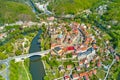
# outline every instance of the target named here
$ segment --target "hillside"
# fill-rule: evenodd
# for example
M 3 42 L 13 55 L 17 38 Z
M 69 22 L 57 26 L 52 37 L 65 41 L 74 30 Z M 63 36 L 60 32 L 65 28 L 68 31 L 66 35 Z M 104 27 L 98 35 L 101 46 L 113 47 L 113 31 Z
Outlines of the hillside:
M 31 11 L 33 10 L 28 6 L 24 4 L 16 2 L 9 1 L 5 0 L 0 0 L 0 24 L 7 23 L 16 22 L 14 21 L 23 20 L 21 21 L 29 20 L 33 20 L 34 22 L 35 18 L 35 14 Z
M 55 0 L 51 1 L 48 7 L 49 10 L 52 11 L 53 11 L 57 14 L 63 14 L 61 13 L 70 14 L 74 14 L 82 10 L 92 7 L 92 5 L 93 5 L 99 0 Z

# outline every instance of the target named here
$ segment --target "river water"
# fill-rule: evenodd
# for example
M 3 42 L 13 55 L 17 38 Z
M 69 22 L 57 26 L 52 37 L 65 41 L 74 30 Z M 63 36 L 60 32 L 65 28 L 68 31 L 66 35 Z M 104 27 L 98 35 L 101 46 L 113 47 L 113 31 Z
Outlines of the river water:
M 32 80 L 43 80 L 45 73 L 43 64 L 41 60 L 40 56 L 33 56 L 31 57 L 30 58 L 30 66 L 29 70 L 30 68 L 30 72 L 32 76 Z M 40 37 L 40 34 L 43 32 L 41 31 L 42 30 L 38 31 L 38 33 L 34 38 L 31 43 L 31 44 L 30 48 L 29 53 L 37 52 L 40 51 L 40 47 L 41 49 L 40 44 L 38 41 Z

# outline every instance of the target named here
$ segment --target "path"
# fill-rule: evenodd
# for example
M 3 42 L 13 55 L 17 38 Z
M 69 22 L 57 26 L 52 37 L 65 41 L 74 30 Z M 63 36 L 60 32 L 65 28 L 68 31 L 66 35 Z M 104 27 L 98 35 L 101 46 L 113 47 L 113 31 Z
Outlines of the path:
M 30 80 L 29 74 L 28 73 L 25 67 L 24 62 L 22 62 L 23 67 L 27 76 L 28 80 Z

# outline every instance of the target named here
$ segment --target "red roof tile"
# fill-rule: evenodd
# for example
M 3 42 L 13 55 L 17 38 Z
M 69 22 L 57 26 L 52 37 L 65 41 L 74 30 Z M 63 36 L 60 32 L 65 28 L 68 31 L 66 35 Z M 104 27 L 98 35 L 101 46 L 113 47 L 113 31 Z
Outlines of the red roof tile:
M 68 48 L 67 46 L 67 51 L 72 50 L 74 50 L 74 46 L 69 46 Z

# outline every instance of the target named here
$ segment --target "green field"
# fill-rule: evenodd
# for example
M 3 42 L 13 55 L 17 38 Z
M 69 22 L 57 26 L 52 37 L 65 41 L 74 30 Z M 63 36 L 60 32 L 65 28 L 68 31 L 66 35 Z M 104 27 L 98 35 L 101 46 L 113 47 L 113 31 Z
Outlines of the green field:
M 20 20 L 25 21 L 28 20 L 26 21 L 31 20 L 35 21 L 35 15 L 32 11 L 32 9 L 28 6 L 24 4 L 16 2 L 5 0 L 0 0 L 0 24 L 7 23 L 9 23 L 14 22 Z
M 74 14 L 80 11 L 91 7 L 95 4 L 96 4 L 98 0 L 53 0 L 55 1 L 51 1 L 48 7 L 49 10 L 53 11 L 57 14 Z

